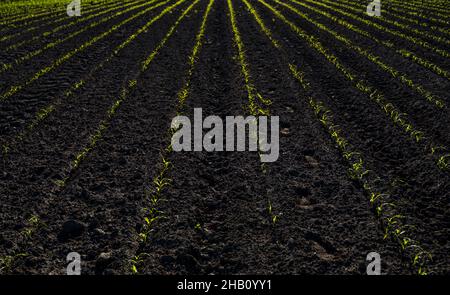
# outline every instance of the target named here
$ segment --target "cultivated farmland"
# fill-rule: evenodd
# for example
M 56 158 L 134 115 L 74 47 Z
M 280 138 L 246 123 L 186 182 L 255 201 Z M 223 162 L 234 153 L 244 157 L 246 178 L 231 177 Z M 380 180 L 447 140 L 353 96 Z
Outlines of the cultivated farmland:
M 445 0 L 382 0 L 381 17 L 370 17 L 365 10 L 370 1 L 343 0 L 81 0 L 81 17 L 68 17 L 66 10 L 69 1 L 56 0 L 34 1 L 1 1 L 0 7 L 0 274 L 65 274 L 68 254 L 75 251 L 81 255 L 83 274 L 366 274 L 366 256 L 371 252 L 380 253 L 382 274 L 450 274 L 450 3 Z M 194 108 L 202 108 L 203 116 L 279 116 L 280 150 L 278 161 L 263 163 L 258 152 L 205 151 L 175 152 L 171 144 L 173 117 L 183 115 L 194 120 Z

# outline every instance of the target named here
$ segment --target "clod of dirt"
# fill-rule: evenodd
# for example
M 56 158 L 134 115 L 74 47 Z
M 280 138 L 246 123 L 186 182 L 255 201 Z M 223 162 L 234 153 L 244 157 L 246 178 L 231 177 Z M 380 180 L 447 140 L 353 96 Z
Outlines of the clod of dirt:
M 289 128 L 284 128 L 282 129 L 281 129 L 280 133 L 282 133 L 280 134 L 284 136 L 288 136 L 290 135 L 290 131 Z
M 104 270 L 108 265 L 112 263 L 113 259 L 113 256 L 111 252 L 102 252 L 104 253 L 100 253 L 96 260 L 96 262 L 95 267 L 97 272 L 100 272 Z
M 305 233 L 305 239 L 313 241 L 313 246 L 316 250 L 320 247 L 323 248 L 326 253 L 330 254 L 334 254 L 338 251 L 337 250 L 331 243 L 323 238 L 318 234 L 314 232 L 310 231 L 309 231 Z
M 61 240 L 65 240 L 66 239 L 80 236 L 85 230 L 87 226 L 83 223 L 76 220 L 68 220 L 63 224 L 62 229 L 59 235 L 59 239 Z

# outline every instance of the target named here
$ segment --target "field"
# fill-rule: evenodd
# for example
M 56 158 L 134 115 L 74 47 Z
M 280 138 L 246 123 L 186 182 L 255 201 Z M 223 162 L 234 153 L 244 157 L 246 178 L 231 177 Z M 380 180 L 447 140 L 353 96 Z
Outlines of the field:
M 80 253 L 82 274 L 366 274 L 369 252 L 380 253 L 382 274 L 450 274 L 450 6 L 447 0 L 382 0 L 381 17 L 371 17 L 366 14 L 367 0 L 82 0 L 80 17 L 69 17 L 66 12 L 67 0 L 31 1 L 1 1 L 0 6 L 0 274 L 66 274 L 68 253 Z M 194 108 L 202 108 L 204 116 L 280 116 L 280 155 L 276 162 L 262 163 L 258 152 L 175 152 L 171 145 L 171 121 L 178 113 L 193 118 Z

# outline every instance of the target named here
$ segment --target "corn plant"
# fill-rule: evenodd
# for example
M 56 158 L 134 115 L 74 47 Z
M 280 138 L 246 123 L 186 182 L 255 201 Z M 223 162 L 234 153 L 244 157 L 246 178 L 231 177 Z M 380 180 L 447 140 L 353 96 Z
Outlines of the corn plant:
M 257 0 L 276 16 L 276 17 L 289 26 L 292 31 L 307 42 L 309 46 L 317 51 L 321 54 L 347 79 L 352 83 L 354 87 L 366 95 L 372 100 L 390 117 L 392 122 L 412 137 L 419 143 L 424 143 L 427 147 L 436 146 L 425 134 L 423 131 L 419 130 L 404 116 L 399 115 L 401 113 L 393 103 L 388 101 L 380 91 L 371 85 L 367 80 L 359 78 L 358 75 L 343 65 L 339 58 L 332 53 L 315 37 L 307 33 L 293 22 L 289 20 L 280 12 L 263 0 Z M 436 164 L 439 169 L 446 165 L 439 165 L 438 155 L 435 155 L 436 159 Z M 294 70 L 293 75 L 298 77 Z M 292 72 L 294 66 L 290 67 Z M 278 3 L 278 0 L 273 0 Z M 282 6 L 288 4 L 281 4 Z
M 237 24 L 235 12 L 231 0 L 227 0 L 228 8 L 229 9 L 230 21 L 233 34 L 233 40 L 238 52 L 237 57 L 241 70 L 244 80 L 244 84 L 246 88 L 248 100 L 248 104 L 245 108 L 247 112 L 251 115 L 256 116 L 261 115 L 266 116 L 270 114 L 268 107 L 271 103 L 270 99 L 265 98 L 261 95 L 253 84 L 248 62 L 245 54 L 245 50 L 244 45 L 242 41 L 241 35 Z M 259 105 L 262 104 L 263 106 Z
M 7 273 L 11 271 L 14 266 L 14 265 L 18 259 L 28 256 L 28 254 L 24 253 L 20 253 L 12 255 L 7 255 L 3 257 L 0 257 L 0 273 Z

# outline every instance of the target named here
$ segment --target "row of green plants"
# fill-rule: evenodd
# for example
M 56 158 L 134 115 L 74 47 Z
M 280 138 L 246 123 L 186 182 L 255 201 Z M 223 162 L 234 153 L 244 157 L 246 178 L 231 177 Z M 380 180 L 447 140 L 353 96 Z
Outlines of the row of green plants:
M 43 76 L 51 72 L 60 66 L 60 65 L 69 60 L 75 55 L 85 50 L 99 41 L 103 39 L 128 23 L 165 4 L 170 0 L 167 0 L 141 10 L 137 13 L 119 23 L 112 26 L 106 31 L 100 34 L 93 37 L 78 47 L 68 52 L 56 59 L 47 66 L 41 69 L 37 72 L 29 79 L 22 83 L 10 86 L 8 90 L 0 95 L 0 102 L 10 98 Z M 121 15 L 121 12 L 117 13 Z
M 110 62 L 125 48 L 135 40 L 138 36 L 147 31 L 154 22 L 151 18 L 147 23 L 134 32 L 124 41 L 113 49 L 108 56 L 98 63 L 83 77 L 75 82 L 69 87 L 56 99 L 54 101 L 38 110 L 29 124 L 24 129 L 17 132 L 10 141 L 2 144 L 3 155 L 7 156 L 10 150 L 17 146 L 19 144 L 40 124 L 66 101 L 87 86 L 90 85 L 89 83 L 102 68 Z
M 250 64 L 247 62 L 246 51 L 238 26 L 236 18 L 236 14 L 231 0 L 227 0 L 229 11 L 231 28 L 233 33 L 234 39 L 233 37 L 234 44 L 237 50 L 237 60 L 241 70 L 241 74 L 243 78 L 245 87 L 247 92 L 248 105 L 244 109 L 248 114 L 256 118 L 259 116 L 270 116 L 270 108 L 272 101 L 268 98 L 264 98 L 259 92 L 254 84 L 250 71 Z M 279 220 L 280 214 L 276 212 L 273 201 L 269 194 L 268 195 L 266 190 L 267 206 L 267 213 L 272 225 L 276 225 Z M 265 177 L 269 177 L 268 172 L 268 165 L 265 163 L 261 163 L 260 168 L 262 173 Z M 250 134 L 250 136 L 257 138 L 258 134 Z M 262 154 L 258 151 L 259 157 Z
M 353 31 L 374 41 L 375 42 L 393 50 L 398 54 L 405 58 L 410 60 L 418 64 L 427 69 L 432 71 L 441 76 L 450 80 L 450 73 L 439 66 L 423 58 L 418 56 L 412 52 L 404 48 L 400 48 L 390 41 L 384 40 L 379 39 L 369 32 L 361 29 L 341 18 L 333 15 L 323 10 L 316 8 L 305 3 L 305 2 L 312 3 L 312 1 L 308 0 L 301 2 L 295 0 L 290 1 L 293 2 L 304 7 L 324 16 L 343 26 L 349 30 Z M 347 16 L 351 15 L 338 9 L 334 9 L 326 4 L 316 3 L 315 4 L 327 9 L 335 13 L 337 12 Z
M 16 22 L 18 22 L 23 19 L 28 19 L 35 18 L 46 14 L 43 13 L 49 14 L 66 11 L 66 7 L 69 2 L 65 0 L 49 2 L 45 0 L 37 1 L 27 0 L 19 2 L 18 1 L 7 3 L 9 2 L 4 2 L 0 3 L 0 16 L 2 16 L 2 20 L 1 24 L 7 25 Z M 100 3 L 106 4 L 112 1 L 83 0 L 83 5 L 87 6 L 91 6 Z
M 391 102 L 385 97 L 383 93 L 366 80 L 362 78 L 356 73 L 344 65 L 337 56 L 336 56 L 327 48 L 314 36 L 309 34 L 294 23 L 286 18 L 282 13 L 263 0 L 258 0 L 261 4 L 274 14 L 279 19 L 287 25 L 297 36 L 306 41 L 309 46 L 325 57 L 327 61 L 331 64 L 357 89 L 377 104 L 382 111 L 390 118 L 392 122 L 402 130 L 413 138 L 417 144 L 423 145 L 426 151 L 430 152 L 436 162 L 437 167 L 443 170 L 449 170 L 450 166 L 450 154 L 447 147 L 434 143 L 431 137 L 426 136 L 425 132 L 416 128 L 412 122 L 407 118 L 407 114 L 401 111 Z
M 300 71 L 297 66 L 289 62 L 286 52 L 261 19 L 253 6 L 246 0 L 242 0 L 258 24 L 261 32 L 266 35 L 286 63 L 293 77 L 302 87 L 307 95 L 309 105 L 314 112 L 317 118 L 324 127 L 338 147 L 344 159 L 349 165 L 349 176 L 357 181 L 359 181 L 369 197 L 370 203 L 373 207 L 376 215 L 379 219 L 383 227 L 385 239 L 390 238 L 397 242 L 403 253 L 410 257 L 412 266 L 415 267 L 418 273 L 423 275 L 428 273 L 427 264 L 431 258 L 431 254 L 421 246 L 419 242 L 412 237 L 411 229 L 414 228 L 405 222 L 406 217 L 397 213 L 397 205 L 395 204 L 394 197 L 377 189 L 377 182 L 380 178 L 372 171 L 367 168 L 361 153 L 355 149 L 347 139 L 342 134 L 340 127 L 334 123 L 332 111 L 327 108 L 323 102 L 313 98 L 311 83 L 304 72 Z
M 28 12 L 24 15 L 11 19 L 6 19 L 0 22 L 0 26 L 4 26 L 4 29 L 11 28 L 18 28 L 24 25 L 28 25 L 42 20 L 46 20 L 50 19 L 54 17 L 56 12 L 59 16 L 60 15 L 62 14 L 63 10 L 61 9 L 57 11 L 51 11 L 50 12 L 48 8 L 45 9 L 41 9 L 40 7 L 39 11 L 33 12 Z
M 438 25 L 448 25 L 448 22 L 441 16 L 436 15 L 429 7 L 419 9 L 411 5 L 405 6 L 406 5 L 398 6 L 392 5 L 392 3 L 386 3 L 384 6 L 385 10 L 393 11 L 400 14 L 407 15 L 411 17 L 415 17 L 423 20 L 427 20 Z M 358 5 L 350 0 L 346 0 L 344 1 L 353 5 Z
M 0 24 L 3 26 L 7 26 L 7 24 L 10 24 L 20 20 L 21 19 L 25 17 L 31 15 L 27 12 L 20 12 L 16 10 L 14 10 L 10 8 L 3 8 L 0 13 L 1 17 L 2 20 Z M 33 11 L 33 14 L 48 13 L 49 13 L 49 10 L 41 7 L 35 11 Z
M 446 58 L 450 58 L 450 54 L 447 49 L 440 48 L 418 37 L 412 36 L 411 34 L 407 34 L 401 31 L 393 29 L 385 25 L 381 25 L 380 22 L 399 27 L 404 26 L 395 21 L 390 20 L 384 17 L 371 18 L 363 11 L 361 7 L 355 7 L 350 5 L 341 3 L 343 1 L 347 4 L 347 1 L 343 0 L 341 2 L 335 2 L 327 0 L 321 0 L 321 1 L 333 6 L 341 7 L 354 12 L 355 16 L 354 19 L 363 22 L 362 20 L 365 20 L 364 23 L 380 31 L 405 40 L 415 45 L 431 51 L 437 54 Z
M 155 175 L 150 185 L 145 192 L 145 200 L 148 206 L 143 209 L 143 223 L 138 234 L 139 248 L 136 252 L 134 257 L 130 259 L 129 263 L 131 274 L 139 274 L 145 257 L 149 254 L 142 251 L 143 246 L 151 239 L 151 235 L 154 230 L 155 221 L 167 218 L 159 208 L 161 203 L 164 199 L 163 194 L 171 185 L 173 181 L 170 176 L 173 166 L 169 159 L 173 151 L 171 141 L 172 136 L 177 130 L 171 127 L 168 131 L 166 138 L 169 143 L 165 148 L 160 151 L 161 161 L 156 168 Z M 195 43 L 188 58 L 188 69 L 182 86 L 177 95 L 176 114 L 180 115 L 184 112 L 186 99 L 189 97 L 191 90 L 191 81 L 198 59 L 201 50 L 205 41 L 205 33 L 209 14 L 214 4 L 214 0 L 210 0 L 202 18 L 202 22 L 199 30 L 195 37 Z M 191 4 L 186 13 L 201 0 L 196 0 Z M 173 30 L 170 30 L 165 37 L 165 41 L 173 34 Z M 183 14 L 177 22 L 177 25 L 181 21 L 185 14 Z M 147 63 L 144 63 L 145 69 L 148 67 Z
M 418 7 L 425 8 L 429 7 L 431 8 L 435 8 L 444 12 L 449 10 L 447 5 L 446 4 L 446 0 L 411 0 L 411 4 Z M 395 3 L 403 3 L 402 1 L 390 0 L 391 1 Z
M 2 36 L 0 39 L 0 43 L 23 35 L 37 30 L 44 27 L 52 26 L 52 29 L 41 34 L 38 34 L 26 40 L 10 45 L 4 49 L 5 52 L 10 50 L 19 48 L 19 47 L 39 39 L 39 38 L 49 36 L 56 33 L 61 30 L 66 29 L 76 24 L 81 23 L 90 19 L 95 15 L 96 16 L 103 14 L 105 14 L 101 12 L 107 11 L 111 11 L 110 7 L 123 7 L 122 5 L 127 4 L 126 3 L 114 3 L 110 6 L 106 6 L 103 4 L 96 5 L 85 9 L 84 8 L 82 17 L 77 18 L 74 20 L 65 16 L 48 21 L 24 28 L 24 29 L 14 33 L 7 35 Z M 53 26 L 61 22 L 67 21 L 68 20 L 72 20 L 71 22 L 55 27 Z
M 106 117 L 100 124 L 90 139 L 89 145 L 84 148 L 77 156 L 75 160 L 71 164 L 71 169 L 74 169 L 74 164 L 78 167 L 82 160 L 97 144 L 101 140 L 104 133 L 109 126 L 109 122 L 110 122 L 120 106 L 131 92 L 137 85 L 137 79 L 127 80 L 127 84 L 123 87 L 118 99 L 114 101 L 114 102 L 107 112 Z M 182 15 L 170 29 L 168 34 L 166 36 L 151 53 L 141 65 L 140 72 L 135 75 L 138 77 L 146 67 L 143 66 L 144 64 L 149 65 L 166 43 L 170 35 L 174 33 L 179 23 L 187 14 L 200 0 L 195 0 L 182 14 Z M 17 251 L 12 254 L 0 257 L 0 273 L 10 272 L 18 260 L 29 255 L 30 254 L 24 251 L 20 252 Z M 26 223 L 27 225 L 20 231 L 19 236 L 25 236 L 30 243 L 32 240 L 33 234 L 41 227 L 46 225 L 42 222 L 41 222 L 38 215 L 33 215 Z M 165 15 L 172 12 L 175 8 L 187 0 L 179 0 L 178 2 L 166 8 L 157 16 L 148 22 L 142 29 L 142 31 L 147 31 L 151 25 Z M 62 179 L 53 182 L 61 189 L 66 185 L 69 178 L 67 176 Z M 68 95 L 73 92 L 75 88 L 82 86 L 74 86 L 65 93 Z M 135 33 L 133 39 L 138 35 Z M 113 54 L 109 57 L 112 58 Z
M 394 7 L 387 7 L 386 8 L 387 4 L 382 10 L 381 16 L 376 19 L 389 24 L 398 27 L 403 30 L 409 31 L 415 34 L 420 35 L 423 37 L 432 39 L 437 42 L 448 43 L 448 41 L 446 38 L 435 36 L 426 31 L 422 31 L 418 29 L 405 24 L 399 22 L 397 18 L 391 20 L 391 19 L 385 17 L 384 12 L 388 12 L 393 11 L 399 14 L 404 15 L 410 15 L 403 10 L 392 8 Z M 365 12 L 364 7 L 361 3 L 357 4 L 348 0 L 339 0 L 348 4 L 352 7 L 359 10 L 361 12 Z M 427 12 L 428 17 L 421 20 L 428 21 L 433 20 L 433 18 L 429 16 Z M 439 23 L 442 27 L 441 19 L 439 19 Z
M 348 48 L 354 51 L 367 59 L 379 67 L 385 72 L 395 78 L 408 87 L 422 96 L 428 101 L 440 109 L 444 108 L 446 104 L 443 99 L 433 94 L 418 83 L 414 81 L 404 73 L 401 72 L 391 66 L 379 56 L 373 53 L 369 50 L 355 44 L 348 38 L 329 28 L 325 25 L 313 19 L 306 14 L 300 11 L 294 7 L 278 0 L 273 1 L 290 10 L 303 19 L 309 22 L 319 29 L 328 33 L 334 37 L 337 40 L 341 42 Z M 344 23 L 337 18 L 324 12 L 320 12 L 341 24 Z M 300 1 L 292 0 L 292 2 L 302 5 Z M 314 9 L 316 12 L 321 10 Z
M 409 257 L 411 265 L 416 268 L 418 275 L 428 275 L 428 264 L 432 258 L 431 253 L 421 246 L 420 242 L 413 238 L 412 230 L 414 226 L 406 222 L 407 217 L 398 212 L 398 206 L 395 202 L 396 198 L 387 193 L 378 189 L 376 183 L 381 178 L 366 167 L 362 154 L 351 145 L 351 144 L 341 133 L 340 127 L 333 122 L 333 114 L 322 102 L 310 97 L 309 103 L 320 122 L 325 128 L 339 148 L 344 159 L 348 162 L 349 167 L 349 175 L 354 179 L 360 182 L 365 191 L 370 198 L 370 203 L 374 210 L 376 215 L 380 220 L 384 230 L 384 239 L 391 238 L 399 245 L 402 252 Z M 294 76 L 299 74 L 298 70 L 292 65 L 290 65 Z
M 112 13 L 85 26 L 78 30 L 67 35 L 62 38 L 59 38 L 53 41 L 46 44 L 42 47 L 33 51 L 29 52 L 13 61 L 13 62 L 1 64 L 0 73 L 2 73 L 13 69 L 24 62 L 29 60 L 43 53 L 48 50 L 56 47 L 59 45 L 64 43 L 89 30 L 101 25 L 118 17 L 133 11 L 138 10 L 149 5 L 154 3 L 157 0 L 151 0 L 153 1 L 145 2 L 140 4 L 130 3 L 118 9 L 114 8 L 108 9 L 106 13 Z M 94 17 L 104 14 L 101 12 L 93 16 Z M 127 8 L 125 7 L 132 5 L 132 6 Z M 117 11 L 114 13 L 111 12 Z
M 441 20 L 449 19 L 449 14 L 448 16 L 449 11 L 448 7 L 446 8 L 438 8 L 428 3 L 427 4 L 423 3 L 416 3 L 408 1 L 407 3 L 398 1 L 390 1 L 386 3 L 389 9 L 394 9 L 402 12 L 409 11 L 417 12 L 422 13 L 425 11 L 427 15 L 433 15 L 437 19 L 443 19 Z
M 425 30 L 428 30 L 437 31 L 443 34 L 448 35 L 450 34 L 450 29 L 448 28 L 443 27 L 440 25 L 435 25 L 432 23 L 426 21 L 428 20 L 415 18 L 414 17 L 408 16 L 402 13 L 389 10 L 390 9 L 387 9 L 383 10 L 382 15 L 384 17 L 388 16 L 392 19 L 405 21 L 409 27 L 411 24 L 425 28 Z
M 33 23 L 25 28 L 21 30 L 3 34 L 0 39 L 0 43 L 4 42 L 17 37 L 20 37 L 22 34 L 34 31 L 44 26 L 47 26 L 56 24 L 65 20 L 66 20 L 70 19 L 68 17 L 63 15 L 57 14 L 56 16 L 54 15 L 53 14 L 54 18 L 46 19 L 43 20 L 45 21 L 37 21 L 36 24 Z M 94 5 L 93 8 L 94 9 L 103 6 L 101 5 Z M 85 12 L 86 10 L 89 14 L 90 9 L 86 9 L 82 11 Z
M 28 218 L 27 218 L 22 229 L 20 229 L 18 237 L 15 240 L 16 245 L 23 245 L 27 243 L 32 242 L 34 236 L 36 232 L 42 228 L 46 227 L 46 225 L 37 215 L 33 214 Z M 22 258 L 29 256 L 29 253 L 16 249 L 12 249 L 11 252 L 6 252 L 4 256 L 0 256 L 0 274 L 10 274 Z
M 33 6 L 30 2 L 27 6 L 25 11 L 23 15 L 15 19 L 7 20 L 3 20 L 0 24 L 5 26 L 1 31 L 9 30 L 13 28 L 15 29 L 27 27 L 32 25 L 38 23 L 54 19 L 61 19 L 59 20 L 67 19 L 66 6 L 71 2 L 59 2 L 57 3 L 53 3 L 53 5 L 46 5 L 43 3 L 37 6 Z M 106 5 L 104 4 L 108 2 L 89 1 L 83 0 L 83 11 L 89 7 L 93 6 L 97 6 L 97 2 Z
M 230 17 L 231 25 L 234 36 L 234 43 L 238 50 L 238 58 L 241 69 L 242 74 L 244 78 L 244 82 L 248 96 L 248 105 L 245 110 L 251 115 L 255 116 L 262 115 L 269 116 L 269 111 L 267 107 L 271 105 L 271 100 L 263 97 L 257 90 L 252 80 L 249 70 L 249 66 L 246 60 L 245 51 L 241 36 L 237 26 L 235 12 L 232 5 L 231 1 L 227 0 L 228 5 L 230 12 Z

